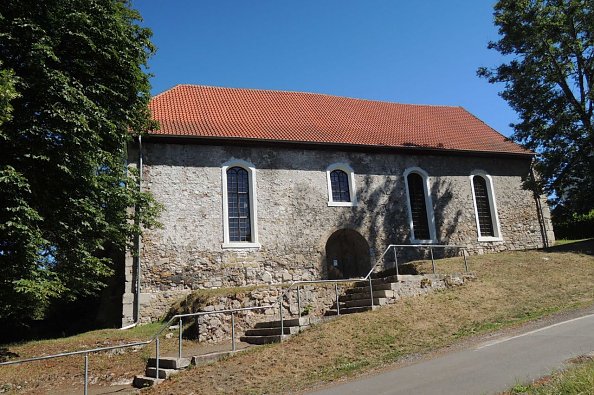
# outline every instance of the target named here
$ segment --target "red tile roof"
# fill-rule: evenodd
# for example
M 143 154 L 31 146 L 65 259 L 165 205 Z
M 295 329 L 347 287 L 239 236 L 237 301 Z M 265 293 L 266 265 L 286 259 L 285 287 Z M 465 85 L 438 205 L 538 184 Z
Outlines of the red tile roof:
M 153 118 L 159 122 L 161 129 L 150 134 L 157 136 L 167 136 L 234 139 L 239 140 L 264 140 L 294 143 L 303 143 L 416 148 L 530 155 L 529 151 L 510 141 L 461 107 L 401 104 L 349 98 L 320 94 L 265 90 L 243 89 L 188 85 L 179 85 L 154 97 L 150 103 Z

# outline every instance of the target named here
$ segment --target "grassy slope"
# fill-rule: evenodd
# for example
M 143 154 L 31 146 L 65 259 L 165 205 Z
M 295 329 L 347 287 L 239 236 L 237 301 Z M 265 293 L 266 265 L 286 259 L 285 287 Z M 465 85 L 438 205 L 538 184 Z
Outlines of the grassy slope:
M 192 388 L 201 393 L 282 393 L 310 388 L 318 384 L 390 364 L 406 354 L 422 352 L 450 344 L 463 337 L 520 323 L 557 311 L 589 305 L 594 301 L 594 258 L 590 255 L 566 252 L 538 252 L 534 251 L 498 254 L 471 258 L 471 269 L 477 273 L 479 280 L 466 286 L 422 297 L 404 300 L 400 303 L 370 313 L 347 316 L 314 328 L 281 344 L 256 349 L 214 365 L 195 368 L 152 390 L 156 393 L 178 393 Z M 448 263 L 449 270 L 459 270 L 460 262 L 455 260 Z
M 23 365 L 0 366 L 0 392 L 18 389 L 38 393 L 42 393 L 52 388 L 64 386 L 82 386 L 84 375 L 83 369 L 84 357 L 81 355 L 28 363 Z M 126 331 L 118 330 L 101 330 L 93 331 L 71 337 L 47 340 L 33 341 L 21 344 L 13 344 L 0 347 L 0 353 L 10 352 L 18 355 L 17 360 L 32 357 L 113 345 L 146 340 L 158 330 L 160 324 L 147 324 Z M 91 377 L 97 377 L 100 382 L 108 383 L 121 377 L 132 377 L 142 371 L 148 357 L 149 349 L 134 350 L 128 349 L 123 352 L 93 354 L 89 355 Z
M 404 301 L 371 313 L 346 316 L 309 330 L 282 344 L 256 348 L 214 365 L 195 368 L 158 387 L 154 391 L 166 393 L 187 393 L 190 387 L 201 393 L 278 393 L 310 388 L 317 384 L 389 364 L 408 354 L 421 352 L 453 343 L 460 338 L 530 320 L 556 311 L 590 305 L 594 300 L 594 256 L 572 252 L 540 252 L 532 251 L 470 257 L 469 263 L 480 279 L 463 287 Z M 0 390 L 21 386 L 23 390 L 42 391 L 82 383 L 82 357 L 69 357 L 61 360 L 38 362 L 21 366 L 0 367 Z M 7 346 L 8 350 L 25 357 L 136 340 L 146 340 L 159 326 L 153 324 L 128 331 L 96 331 L 69 338 L 34 342 Z M 119 377 L 130 377 L 142 371 L 151 347 L 136 352 L 91 354 L 91 377 L 106 384 Z M 438 268 L 441 272 L 460 271 L 461 259 L 449 262 L 439 261 Z M 163 340 L 162 349 L 175 349 L 175 339 Z

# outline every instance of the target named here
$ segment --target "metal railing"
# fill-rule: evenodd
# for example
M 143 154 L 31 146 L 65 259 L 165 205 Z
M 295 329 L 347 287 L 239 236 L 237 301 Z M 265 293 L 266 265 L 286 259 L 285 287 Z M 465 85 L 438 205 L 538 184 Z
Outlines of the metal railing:
M 300 286 L 308 284 L 322 284 L 333 283 L 335 286 L 335 302 L 337 315 L 340 315 L 340 308 L 338 286 L 339 283 L 349 283 L 366 281 L 369 283 L 370 305 L 373 310 L 374 304 L 372 275 L 380 264 L 384 262 L 384 259 L 391 249 L 394 251 L 394 267 L 396 272 L 395 276 L 397 281 L 399 275 L 398 266 L 398 259 L 397 248 L 420 248 L 429 249 L 432 265 L 433 274 L 436 274 L 436 269 L 435 258 L 433 252 L 433 248 L 444 249 L 457 249 L 461 251 L 463 256 L 465 272 L 468 272 L 467 252 L 466 247 L 453 245 L 421 244 L 389 244 L 368 272 L 366 276 L 360 278 L 356 278 L 332 280 L 301 280 L 293 281 L 288 287 L 285 292 L 280 295 L 278 301 L 279 312 L 281 327 L 281 334 L 280 341 L 282 341 L 284 332 L 283 300 L 295 286 L 296 290 L 297 307 L 299 320 L 301 316 Z
M 391 245 L 387 248 L 394 248 L 394 255 L 395 263 L 396 275 L 398 275 L 398 269 L 397 248 L 422 248 L 429 249 L 432 264 L 432 268 L 433 274 L 436 274 L 436 269 L 435 260 L 433 252 L 433 248 L 442 249 L 457 249 L 462 252 L 464 262 L 464 266 L 465 272 L 468 272 L 468 266 L 467 257 L 468 255 L 467 248 L 463 246 L 449 245 L 423 244 L 408 244 L 404 245 Z
M 160 341 L 159 336 L 177 320 L 178 322 L 178 358 L 182 358 L 182 345 L 183 319 L 189 317 L 196 317 L 215 314 L 226 314 L 230 313 L 232 318 L 232 352 L 236 351 L 235 336 L 235 313 L 245 311 L 276 308 L 276 304 L 270 305 L 258 306 L 200 312 L 174 315 L 149 339 L 145 341 L 132 342 L 118 345 L 87 349 L 78 351 L 67 352 L 49 355 L 4 362 L 0 362 L 0 366 L 4 366 L 13 365 L 77 355 L 84 355 L 84 394 L 88 395 L 88 390 L 89 354 L 94 353 L 127 348 L 138 346 L 145 346 L 155 341 L 155 378 L 159 378 Z
M 303 280 L 293 281 L 279 296 L 276 303 L 269 305 L 207 311 L 174 315 L 149 339 L 145 341 L 132 342 L 123 344 L 82 350 L 4 362 L 0 362 L 0 366 L 13 365 L 76 355 L 84 355 L 84 394 L 88 395 L 89 354 L 119 349 L 148 345 L 155 341 L 155 378 L 159 378 L 160 342 L 159 336 L 176 321 L 178 330 L 178 358 L 182 358 L 182 352 L 183 344 L 182 339 L 184 318 L 221 314 L 231 314 L 231 352 L 236 352 L 235 319 L 235 314 L 243 311 L 264 310 L 279 307 L 280 329 L 280 342 L 284 337 L 284 324 L 283 301 L 296 286 L 296 294 L 299 322 L 300 327 L 302 314 L 300 294 L 300 286 L 310 284 L 334 284 L 337 315 L 340 315 L 339 293 L 338 288 L 338 283 L 369 282 L 370 306 L 374 307 L 372 275 L 380 263 L 382 263 L 386 255 L 393 248 L 396 274 L 398 280 L 398 265 L 397 248 L 429 248 L 432 263 L 433 273 L 437 272 L 432 248 L 456 248 L 463 251 L 465 271 L 468 272 L 467 255 L 465 247 L 448 245 L 421 244 L 415 245 L 402 245 L 390 244 L 376 261 L 365 277 L 344 279 L 322 280 Z

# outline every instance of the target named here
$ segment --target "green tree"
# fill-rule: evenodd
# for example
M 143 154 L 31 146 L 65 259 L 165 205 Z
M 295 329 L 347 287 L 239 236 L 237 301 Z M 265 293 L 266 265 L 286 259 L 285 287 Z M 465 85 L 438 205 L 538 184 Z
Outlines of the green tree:
M 142 227 L 153 225 L 158 208 L 150 196 L 138 191 L 134 177 L 126 172 L 126 147 L 133 134 L 141 133 L 153 127 L 148 108 L 150 86 L 144 68 L 153 50 L 148 29 L 140 26 L 140 16 L 125 0 L 3 0 L 0 5 L 0 123 L 0 201 L 0 319 L 41 318 L 51 301 L 71 300 L 95 294 L 102 289 L 113 270 L 113 251 L 121 253 Z M 127 207 L 137 206 L 137 218 L 131 218 Z
M 514 132 L 512 138 L 538 153 L 537 170 L 542 176 L 542 186 L 554 199 L 557 207 L 571 213 L 588 213 L 594 206 L 594 150 L 593 109 L 594 93 L 591 88 L 594 81 L 594 2 L 590 0 L 499 0 L 494 9 L 495 24 L 501 37 L 498 41 L 489 43 L 488 47 L 506 56 L 510 60 L 493 69 L 480 68 L 478 73 L 492 83 L 502 83 L 504 87 L 501 95 L 519 115 L 520 122 L 513 124 Z

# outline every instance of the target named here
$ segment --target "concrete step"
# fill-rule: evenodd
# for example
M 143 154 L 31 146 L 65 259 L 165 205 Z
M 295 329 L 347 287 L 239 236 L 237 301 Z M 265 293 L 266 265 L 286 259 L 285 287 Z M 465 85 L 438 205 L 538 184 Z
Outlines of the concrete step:
M 229 351 L 215 352 L 207 354 L 203 354 L 195 356 L 193 356 L 191 360 L 191 364 L 197 366 L 206 364 L 217 361 L 226 357 L 249 349 L 249 347 L 241 349 L 237 349 L 236 351 Z
M 159 384 L 164 381 L 163 379 L 159 379 L 152 377 L 138 375 L 134 377 L 133 382 L 133 387 L 138 388 L 147 388 Z
M 145 370 L 145 376 L 147 377 L 151 377 L 161 379 L 166 379 L 180 372 L 180 370 L 174 369 L 169 369 L 159 368 L 158 371 L 158 377 L 157 374 L 157 369 L 154 367 L 147 367 Z
M 182 369 L 186 368 L 190 365 L 191 361 L 189 358 L 164 357 L 163 357 L 159 357 L 159 368 L 168 369 Z M 147 363 L 147 367 L 156 367 L 156 358 L 149 358 Z
M 367 288 L 367 292 L 355 293 L 350 293 L 339 297 L 339 301 L 344 302 L 354 300 L 365 299 L 370 300 L 370 293 Z M 395 292 L 392 290 L 375 290 L 375 287 L 373 293 L 374 298 L 391 298 L 395 297 Z
M 374 304 L 373 308 L 370 306 L 352 307 L 348 307 L 340 308 L 340 314 L 347 314 L 360 313 L 368 311 L 375 310 L 379 308 L 379 306 L 375 305 Z M 333 316 L 338 314 L 336 309 L 330 309 L 325 312 L 325 315 L 329 316 Z
M 341 303 L 341 309 L 344 308 L 357 307 L 370 306 L 372 300 L 368 299 L 358 299 L 356 300 L 352 300 Z M 381 306 L 387 304 L 388 300 L 387 298 L 374 298 L 374 306 Z
M 259 345 L 275 343 L 281 342 L 281 338 L 284 340 L 291 336 L 288 335 L 270 335 L 266 336 L 244 336 L 240 337 L 241 341 L 246 343 Z
M 283 327 L 293 327 L 306 326 L 310 324 L 310 317 L 300 317 L 302 318 L 287 319 L 283 320 Z M 276 328 L 281 326 L 281 322 L 280 320 L 274 321 L 260 322 L 255 325 L 255 328 Z
M 400 280 L 400 276 L 392 275 L 394 276 L 390 276 L 379 278 L 372 278 L 372 285 L 379 285 L 394 282 L 396 282 Z M 354 283 L 354 287 L 364 287 L 369 285 L 369 280 L 364 280 L 366 281 L 358 281 Z
M 373 285 L 373 290 L 375 294 L 375 291 L 386 290 L 394 290 L 398 288 L 398 283 L 385 283 L 383 284 Z M 369 292 L 369 285 L 362 287 L 356 287 L 350 288 L 345 291 L 346 294 L 363 293 L 367 292 L 368 294 Z
M 248 336 L 260 336 L 277 335 L 281 335 L 281 327 L 273 327 L 271 328 L 260 328 L 250 329 L 246 330 L 245 335 Z M 283 334 L 287 335 L 291 335 L 299 333 L 301 327 L 295 326 L 283 327 Z M 302 330 L 308 326 L 301 326 Z

